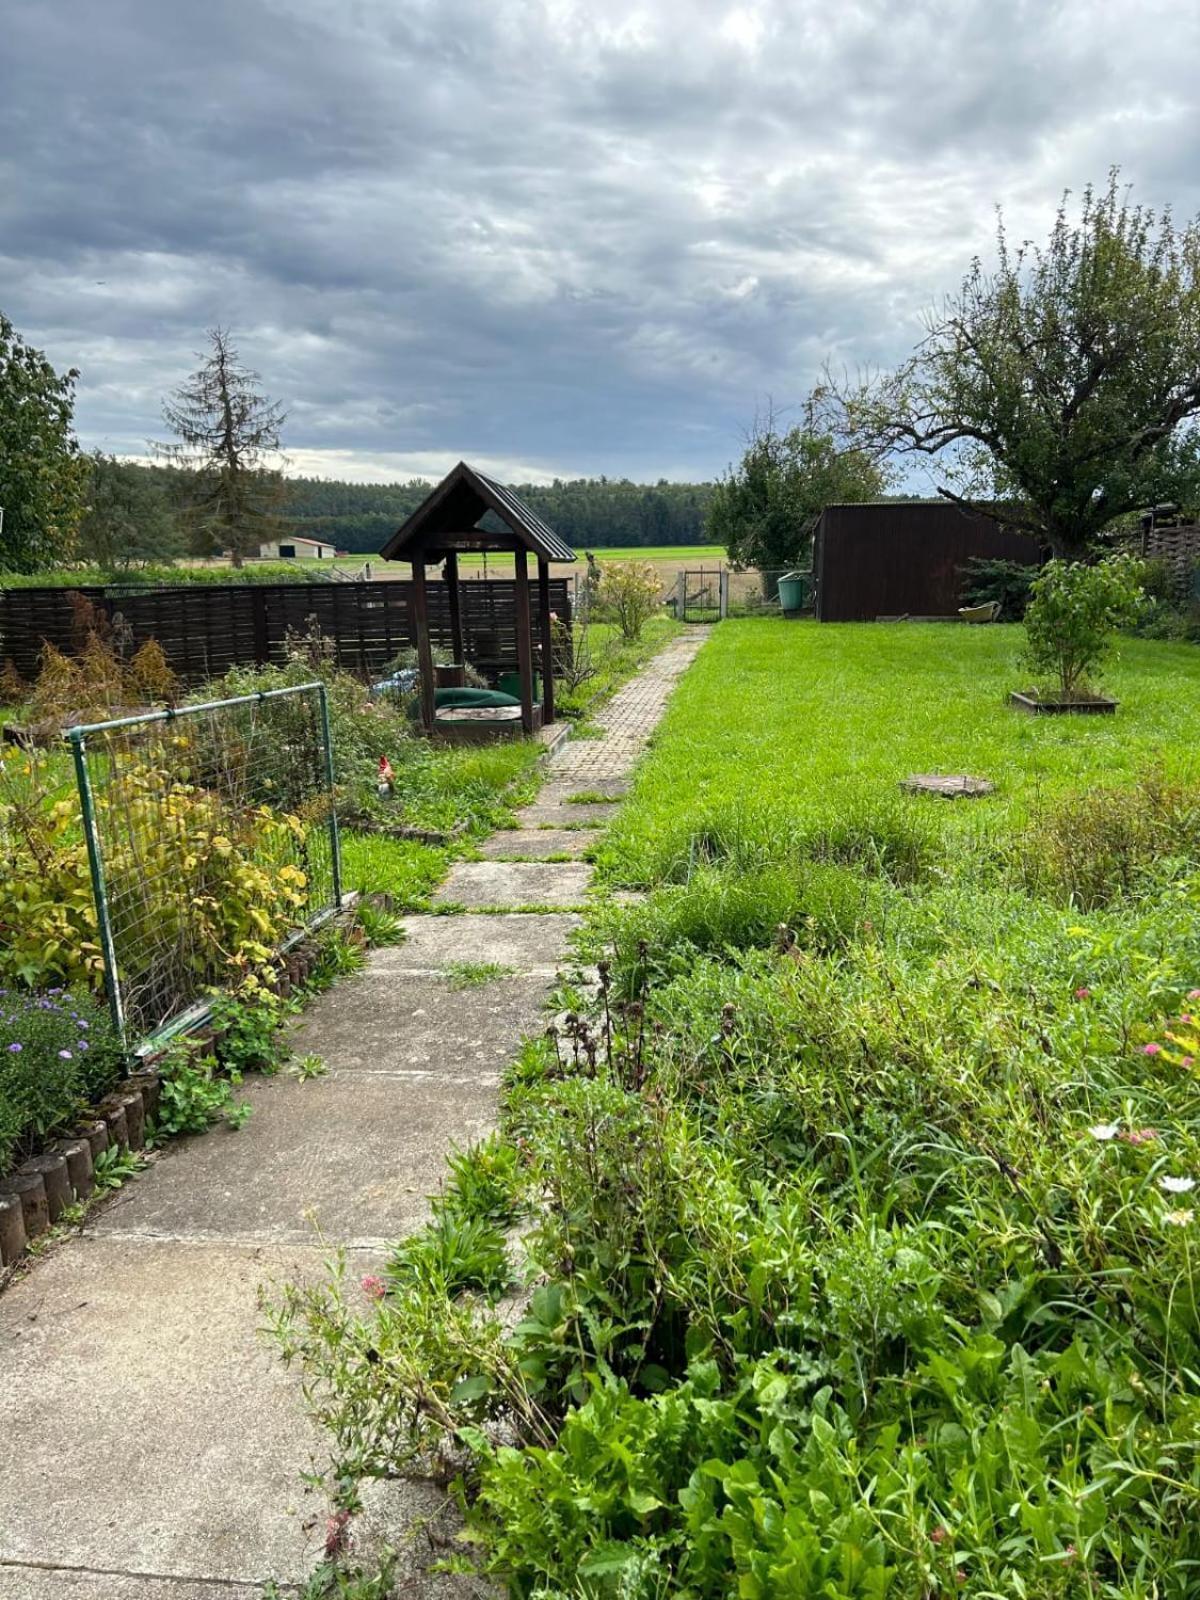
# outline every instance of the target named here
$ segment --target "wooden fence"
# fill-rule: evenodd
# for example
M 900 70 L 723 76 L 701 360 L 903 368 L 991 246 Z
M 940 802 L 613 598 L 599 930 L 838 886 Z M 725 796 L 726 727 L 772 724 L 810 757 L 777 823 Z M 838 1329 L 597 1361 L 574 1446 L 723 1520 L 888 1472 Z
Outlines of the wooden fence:
M 322 633 L 335 642 L 338 665 L 367 678 L 400 652 L 414 646 L 409 581 L 331 583 L 147 586 L 0 589 L 0 662 L 9 661 L 26 680 L 36 676 L 42 647 L 47 641 L 68 655 L 77 651 L 86 637 L 88 612 L 80 597 L 125 634 L 132 649 L 151 638 L 158 640 L 172 669 L 188 683 L 219 676 L 231 667 L 282 661 L 288 630 L 303 631 L 314 618 Z M 509 578 L 460 585 L 465 654 L 471 663 L 486 671 L 507 671 L 516 668 L 515 584 Z M 448 593 L 443 581 L 428 583 L 430 623 L 435 649 L 450 648 Z M 572 619 L 569 580 L 550 579 L 551 605 L 561 622 Z
M 1197 597 L 1196 576 L 1200 571 L 1200 524 L 1180 524 L 1145 528 L 1141 534 L 1141 553 L 1144 558 L 1162 561 L 1169 569 L 1177 600 L 1186 601 Z

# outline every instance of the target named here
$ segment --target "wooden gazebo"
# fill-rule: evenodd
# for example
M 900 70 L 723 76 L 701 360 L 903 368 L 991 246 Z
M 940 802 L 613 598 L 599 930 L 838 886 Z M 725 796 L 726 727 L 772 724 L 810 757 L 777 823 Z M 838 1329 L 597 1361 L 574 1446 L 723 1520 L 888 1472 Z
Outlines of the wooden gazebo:
M 388 541 L 381 553 L 384 559 L 412 562 L 412 616 L 420 674 L 422 723 L 430 734 L 436 729 L 435 679 L 425 568 L 443 562 L 448 598 L 453 661 L 464 663 L 458 556 L 464 552 L 512 552 L 515 574 L 515 620 L 522 729 L 527 736 L 536 732 L 534 656 L 528 558 L 536 557 L 538 582 L 538 622 L 541 664 L 540 722 L 544 725 L 554 721 L 553 649 L 549 563 L 574 563 L 576 553 L 507 488 L 460 461 Z M 489 511 L 503 526 L 502 532 L 477 526 Z

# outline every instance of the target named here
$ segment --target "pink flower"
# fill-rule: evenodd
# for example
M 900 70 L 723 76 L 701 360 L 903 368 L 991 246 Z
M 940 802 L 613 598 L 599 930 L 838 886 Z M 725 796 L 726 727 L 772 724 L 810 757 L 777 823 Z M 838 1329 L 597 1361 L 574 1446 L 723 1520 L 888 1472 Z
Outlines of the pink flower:
M 1188 991 L 1187 999 L 1192 1000 L 1200 1000 L 1200 988 L 1194 988 Z
M 1179 1022 L 1182 1024 L 1191 1024 L 1193 1020 L 1192 1014 L 1182 1013 L 1179 1018 Z
M 1194 1057 L 1189 1055 L 1182 1058 L 1181 1065 L 1185 1068 L 1191 1068 L 1194 1064 Z
M 1157 1130 L 1150 1128 L 1139 1128 L 1129 1130 L 1119 1135 L 1121 1139 L 1131 1145 L 1140 1145 L 1154 1141 L 1158 1138 Z
M 1162 1047 L 1159 1043 L 1153 1042 L 1145 1044 L 1142 1048 L 1142 1053 L 1148 1056 L 1155 1056 L 1161 1053 Z
M 930 1534 L 930 1538 L 932 1542 L 939 1545 L 944 1542 L 946 1536 L 946 1529 L 941 1526 L 937 1526 Z
M 1091 991 L 1087 986 L 1076 988 L 1075 995 L 1076 1000 L 1085 1000 L 1091 997 Z
M 360 1285 L 364 1293 L 376 1300 L 383 1298 L 386 1293 L 386 1285 L 382 1279 L 376 1275 L 369 1274 L 362 1277 Z

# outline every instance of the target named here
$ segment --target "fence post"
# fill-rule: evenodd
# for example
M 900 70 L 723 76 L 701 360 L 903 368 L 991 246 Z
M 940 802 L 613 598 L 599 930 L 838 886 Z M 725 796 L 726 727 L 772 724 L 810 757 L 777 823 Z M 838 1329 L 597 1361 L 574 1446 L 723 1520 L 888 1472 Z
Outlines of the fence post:
M 682 568 L 677 572 L 676 591 L 676 616 L 679 621 L 686 621 L 686 571 Z
M 728 615 L 729 589 L 729 573 L 727 567 L 721 566 L 719 570 L 718 584 L 719 590 L 719 620 L 725 620 Z
M 329 799 L 329 819 L 333 895 L 335 907 L 340 909 L 342 905 L 342 892 L 339 829 L 336 808 L 334 767 L 327 690 L 323 682 L 317 686 L 323 747 L 324 771 Z
M 91 879 L 97 914 L 98 930 L 105 967 L 110 1010 L 114 1026 L 121 1041 L 125 1043 L 125 1024 L 103 862 L 96 829 L 94 800 L 86 756 L 85 737 L 73 731 L 69 736 L 71 740 Z

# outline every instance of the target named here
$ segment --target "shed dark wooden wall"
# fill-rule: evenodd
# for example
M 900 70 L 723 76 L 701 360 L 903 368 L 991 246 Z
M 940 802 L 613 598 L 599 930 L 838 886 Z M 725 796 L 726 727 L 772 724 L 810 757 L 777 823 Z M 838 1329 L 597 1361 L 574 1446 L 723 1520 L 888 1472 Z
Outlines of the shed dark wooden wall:
M 820 621 L 857 621 L 902 615 L 926 617 L 953 616 L 962 604 L 963 568 L 974 557 L 1038 564 L 1043 555 L 1033 538 L 1004 528 L 990 518 L 964 512 L 949 502 L 890 502 L 826 507 L 817 524 L 814 552 L 814 572 L 817 586 L 816 615 Z
M 334 640 L 338 665 L 367 677 L 415 642 L 410 613 L 411 583 L 404 581 L 317 584 L 185 585 L 158 587 L 0 589 L 0 662 L 10 660 L 25 679 L 36 675 L 42 645 L 47 640 L 69 655 L 83 643 L 74 595 L 82 595 L 111 620 L 121 619 L 134 648 L 151 638 L 158 640 L 172 669 L 187 682 L 199 682 L 236 666 L 282 661 L 288 629 L 302 631 L 314 617 L 325 635 Z M 490 669 L 509 670 L 517 666 L 514 580 L 497 579 L 461 585 L 465 653 L 469 661 Z M 432 580 L 428 585 L 431 630 L 435 649 L 450 648 L 449 602 L 445 583 Z M 550 579 L 551 607 L 565 624 L 571 620 L 569 581 Z

